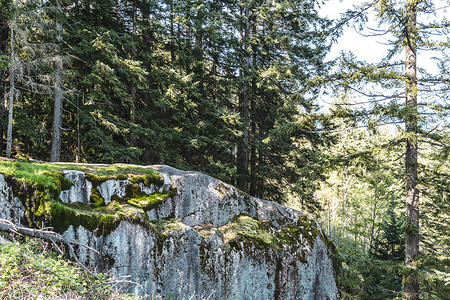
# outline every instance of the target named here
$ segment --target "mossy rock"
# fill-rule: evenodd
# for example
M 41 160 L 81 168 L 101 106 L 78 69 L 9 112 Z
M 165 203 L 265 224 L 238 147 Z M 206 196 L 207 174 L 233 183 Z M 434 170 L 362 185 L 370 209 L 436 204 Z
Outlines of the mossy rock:
M 108 175 L 98 175 L 91 173 L 85 173 L 86 179 L 91 182 L 94 187 L 96 187 L 109 180 L 125 180 L 129 179 L 131 183 L 136 184 L 142 183 L 146 186 L 150 187 L 153 184 L 159 187 L 164 184 L 164 180 L 162 175 L 155 171 L 153 173 L 140 175 L 130 174 Z
M 120 180 L 117 175 L 98 175 L 90 173 L 85 173 L 85 176 L 88 181 L 92 183 L 93 188 L 95 188 L 105 182 L 109 180 Z M 121 180 L 126 180 L 128 177 L 125 175 L 124 174 L 125 178 Z M 124 177 L 122 176 L 121 176 L 122 178 Z
M 161 174 L 157 173 L 153 174 L 137 175 L 135 175 L 130 178 L 131 183 L 136 184 L 143 183 L 144 185 L 145 186 L 150 187 L 152 184 L 157 186 L 160 187 L 165 184 L 164 183 L 164 179 Z
M 107 180 L 125 180 L 130 178 L 137 183 L 141 182 L 145 185 L 155 184 L 161 186 L 164 182 L 162 175 L 154 170 L 135 167 L 116 165 L 104 167 L 80 166 L 74 166 L 20 162 L 10 162 L 0 161 L 0 171 L 5 175 L 5 179 L 12 190 L 14 196 L 20 199 L 25 208 L 24 219 L 22 223 L 30 227 L 40 228 L 44 222 L 46 225 L 53 226 L 56 231 L 62 233 L 71 225 L 75 227 L 82 226 L 98 235 L 105 235 L 115 230 L 122 220 L 126 220 L 133 223 L 149 226 L 148 217 L 143 208 L 150 209 L 158 205 L 165 199 L 173 195 L 176 189 L 172 189 L 166 193 L 147 195 L 141 191 L 138 185 L 136 190 L 132 191 L 127 199 L 121 199 L 117 196 L 112 198 L 111 203 L 107 206 L 97 187 Z M 90 198 L 91 204 L 81 203 L 75 203 L 69 204 L 60 202 L 59 197 L 62 190 L 70 189 L 73 185 L 71 181 L 64 177 L 63 170 L 68 168 L 76 170 L 84 171 L 86 177 L 93 185 Z M 130 199 L 134 205 L 126 204 Z
M 239 215 L 230 223 L 219 228 L 219 231 L 222 233 L 225 243 L 227 243 L 232 247 L 236 248 L 240 248 L 240 243 L 249 243 L 254 244 L 257 248 L 264 249 L 269 247 L 277 250 L 281 250 L 281 248 L 278 240 L 267 230 L 264 227 L 259 221 L 247 215 Z
M 46 213 L 45 207 L 45 203 L 54 199 L 58 199 L 60 191 L 59 183 L 55 183 L 51 185 L 37 184 L 33 185 L 12 176 L 8 176 L 5 178 L 12 191 L 14 196 L 19 198 L 22 204 L 25 208 L 24 218 L 21 222 L 29 227 L 41 228 L 43 222 L 48 223 L 49 219 Z M 60 179 L 59 174 L 53 177 Z
M 300 238 L 306 239 L 309 245 L 313 246 L 315 242 L 317 235 L 323 238 L 320 231 L 319 231 L 315 222 L 306 216 L 300 216 L 297 223 L 288 225 L 281 229 L 281 231 L 277 233 L 277 237 L 281 242 L 292 246 L 295 241 L 300 241 Z
M 144 225 L 148 222 L 147 217 L 144 211 L 127 205 L 123 205 L 116 202 L 112 202 L 106 207 L 102 207 L 92 208 L 89 204 L 83 203 L 73 203 L 69 204 L 58 202 L 50 202 L 47 207 L 48 214 L 51 216 L 51 222 L 56 231 L 61 233 L 67 230 L 71 224 L 75 228 L 82 226 L 93 233 L 97 236 L 104 236 L 109 234 L 119 226 L 120 222 L 126 220 L 133 223 Z
M 90 198 L 91 206 L 95 208 L 96 207 L 105 206 L 105 200 L 98 189 L 95 187 L 96 188 L 92 188 L 91 191 Z
M 134 198 L 132 198 L 126 202 L 129 204 L 142 208 L 145 212 L 146 211 L 150 210 L 160 205 L 168 196 L 168 194 L 154 193 L 152 194 Z
M 147 194 L 141 190 L 140 186 L 136 184 L 132 184 L 127 186 L 126 191 L 126 196 L 122 199 L 119 200 L 119 202 L 125 202 L 131 205 L 144 209 L 144 211 L 150 210 L 160 205 L 166 199 L 172 197 L 176 194 L 176 188 L 172 188 L 168 191 L 163 193 L 159 193 Z

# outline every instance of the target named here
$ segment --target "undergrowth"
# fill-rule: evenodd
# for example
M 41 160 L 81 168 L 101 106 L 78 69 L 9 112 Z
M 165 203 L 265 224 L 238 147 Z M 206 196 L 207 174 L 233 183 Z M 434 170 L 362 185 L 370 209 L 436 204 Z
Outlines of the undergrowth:
M 30 240 L 22 244 L 17 242 L 0 246 L 0 299 L 132 299 L 128 295 L 121 293 L 121 288 L 113 282 L 112 278 L 103 273 L 99 275 L 100 279 L 96 279 L 69 261 L 49 250 L 46 243 L 34 240 Z

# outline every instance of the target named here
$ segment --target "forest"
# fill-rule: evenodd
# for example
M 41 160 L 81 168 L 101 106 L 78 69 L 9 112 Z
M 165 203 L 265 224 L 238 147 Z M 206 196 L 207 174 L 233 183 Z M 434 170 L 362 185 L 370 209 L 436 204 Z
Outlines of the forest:
M 450 299 L 450 167 L 449 163 L 450 21 L 441 13 L 450 9 L 449 0 L 375 0 L 358 2 L 338 19 L 323 17 L 317 13 L 324 1 L 308 0 L 188 0 L 0 0 L 0 156 L 28 160 L 100 163 L 165 164 L 181 169 L 199 171 L 234 185 L 252 196 L 284 204 L 315 216 L 340 252 L 339 288 L 343 299 Z M 350 45 L 337 59 L 327 60 L 327 54 L 348 27 L 387 38 L 388 54 L 376 64 L 358 60 Z M 425 53 L 432 53 L 439 70 L 434 74 L 416 65 Z M 377 28 L 369 28 L 368 20 L 378 23 Z M 325 104 L 318 99 L 324 95 L 331 101 Z

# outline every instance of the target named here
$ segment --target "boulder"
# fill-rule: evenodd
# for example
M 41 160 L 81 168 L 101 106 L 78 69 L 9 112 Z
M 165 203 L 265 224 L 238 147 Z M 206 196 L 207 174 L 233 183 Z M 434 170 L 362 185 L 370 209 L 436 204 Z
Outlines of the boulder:
M 79 171 L 64 170 L 63 176 L 73 183 L 70 189 L 61 191 L 60 196 L 54 203 L 47 205 L 48 222 L 67 237 L 99 250 L 100 255 L 81 246 L 78 250 L 79 259 L 98 272 L 111 272 L 117 277 L 132 282 L 126 288 L 137 296 L 147 295 L 159 299 L 339 299 L 332 257 L 334 247 L 314 220 L 302 212 L 274 203 L 252 197 L 232 186 L 202 173 L 182 171 L 168 166 L 156 165 L 147 167 L 158 171 L 163 179 L 160 183 L 145 184 L 129 178 L 94 183 L 89 181 L 89 176 Z M 13 195 L 14 191 L 0 174 L 0 216 L 18 221 L 27 209 L 25 203 Z M 96 188 L 96 194 L 102 201 L 95 200 L 93 205 L 90 193 Z

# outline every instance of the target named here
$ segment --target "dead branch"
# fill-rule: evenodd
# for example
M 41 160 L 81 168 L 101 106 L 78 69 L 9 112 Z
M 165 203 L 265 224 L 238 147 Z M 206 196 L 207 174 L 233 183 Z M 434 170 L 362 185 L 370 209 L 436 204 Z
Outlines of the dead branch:
M 77 246 L 84 247 L 98 254 L 100 253 L 97 250 L 77 242 L 73 240 L 70 240 L 59 234 L 55 232 L 48 230 L 44 230 L 34 229 L 17 225 L 8 220 L 4 219 L 0 219 L 0 231 L 13 233 L 40 239 L 52 243 L 60 254 L 65 254 L 57 245 L 57 243 L 65 245 L 69 250 L 70 255 L 73 257 L 80 267 L 95 278 L 100 279 L 98 275 L 90 270 L 80 261 L 75 253 L 73 246 Z

